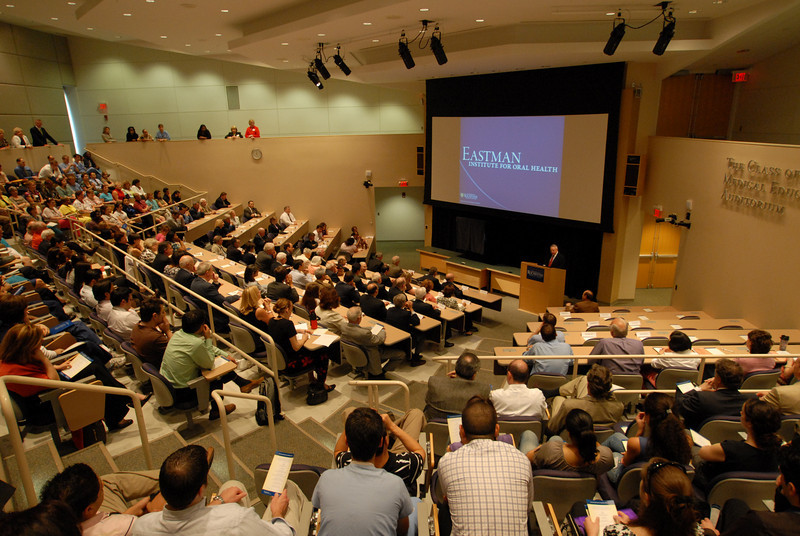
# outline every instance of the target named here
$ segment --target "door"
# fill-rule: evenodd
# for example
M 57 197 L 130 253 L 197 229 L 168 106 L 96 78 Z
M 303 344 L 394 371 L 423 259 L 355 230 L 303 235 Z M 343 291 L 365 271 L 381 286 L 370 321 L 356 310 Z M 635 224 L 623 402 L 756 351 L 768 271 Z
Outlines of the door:
M 376 225 L 376 238 L 380 241 L 423 241 L 425 236 L 424 222 L 423 187 L 375 187 Z
M 672 288 L 674 281 L 680 242 L 680 228 L 674 226 L 665 222 L 658 223 L 651 217 L 647 217 L 643 226 L 636 285 L 636 288 Z

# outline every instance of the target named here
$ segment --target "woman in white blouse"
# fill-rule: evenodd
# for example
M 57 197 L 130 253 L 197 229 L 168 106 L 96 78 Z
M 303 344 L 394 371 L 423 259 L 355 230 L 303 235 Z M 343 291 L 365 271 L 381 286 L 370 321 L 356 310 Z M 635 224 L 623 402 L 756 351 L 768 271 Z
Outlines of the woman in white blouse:
M 20 127 L 15 127 L 13 130 L 13 135 L 11 139 L 10 146 L 11 148 L 32 147 L 32 146 Z

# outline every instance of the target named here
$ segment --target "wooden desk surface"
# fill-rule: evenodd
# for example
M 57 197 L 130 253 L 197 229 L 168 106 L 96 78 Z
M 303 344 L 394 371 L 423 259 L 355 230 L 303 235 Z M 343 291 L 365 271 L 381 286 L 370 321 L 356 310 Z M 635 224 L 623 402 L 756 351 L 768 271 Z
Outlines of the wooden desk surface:
M 373 236 L 365 236 L 361 238 L 366 242 L 366 248 L 360 249 L 351 257 L 356 260 L 364 261 L 368 260 L 371 255 L 375 252 L 376 242 Z
M 659 330 L 686 330 L 690 332 L 694 330 L 718 330 L 724 326 L 735 325 L 743 329 L 756 329 L 755 325 L 744 319 L 716 319 L 682 320 L 674 318 L 668 319 L 629 320 L 629 329 L 644 327 Z M 568 332 L 582 332 L 593 326 L 606 326 L 610 325 L 610 320 L 576 321 L 575 320 L 559 322 L 558 327 Z M 542 322 L 527 322 L 528 331 L 536 331 L 541 326 Z
M 233 231 L 227 235 L 230 238 L 239 238 L 242 244 L 243 244 L 254 237 L 259 227 L 265 228 L 268 226 L 269 218 L 274 217 L 274 212 L 260 217 L 252 218 L 238 227 Z
M 241 204 L 231 204 L 230 206 L 224 209 L 216 210 L 202 218 L 198 220 L 195 220 L 186 225 L 187 229 L 185 236 L 185 241 L 193 241 L 209 231 L 213 229 L 216 220 L 224 217 L 224 216 L 232 211 L 239 213 L 241 212 Z
M 687 333 L 692 340 L 699 339 L 717 339 L 721 345 L 741 345 L 746 341 L 748 330 L 693 330 Z M 566 332 L 565 337 L 567 344 L 574 347 L 583 346 L 588 338 L 610 338 L 611 336 L 609 332 Z M 765 329 L 773 336 L 773 341 L 777 342 L 782 334 L 788 335 L 792 341 L 800 339 L 800 329 Z M 646 331 L 635 331 L 629 332 L 629 338 L 642 337 L 647 333 L 652 337 L 663 337 L 668 338 L 672 330 L 650 330 Z M 522 333 L 514 333 L 513 344 L 519 346 L 526 346 L 531 333 L 526 332 Z M 589 337 L 584 338 L 584 333 Z
M 227 361 L 223 364 L 210 370 L 202 370 L 202 374 L 209 382 L 213 381 L 230 372 L 236 369 L 237 365 L 235 361 Z
M 629 322 L 639 320 L 643 321 L 656 320 L 674 320 L 678 324 L 684 316 L 696 316 L 702 319 L 713 319 L 714 317 L 702 311 L 664 311 L 662 312 L 653 312 L 645 313 L 639 312 L 610 314 L 612 313 L 576 313 L 572 314 L 564 313 L 553 313 L 558 317 L 557 325 L 563 325 L 569 318 L 580 319 L 586 321 L 609 321 L 617 316 L 625 319 Z
M 278 250 L 285 242 L 294 243 L 308 232 L 308 219 L 304 220 L 297 220 L 290 226 L 284 229 L 282 234 L 279 235 L 273 239 L 273 243 Z
M 341 228 L 337 227 L 328 227 L 325 237 L 322 242 L 318 244 L 317 250 L 323 259 L 327 259 L 333 254 L 338 251 L 339 247 L 341 244 Z
M 632 306 L 634 305 L 626 306 L 621 305 L 619 306 L 599 306 L 600 312 L 603 313 L 612 313 L 616 310 L 627 309 L 632 313 L 645 314 L 655 312 L 668 312 L 677 311 L 674 307 L 661 305 L 657 306 Z M 565 311 L 565 306 L 548 306 L 547 311 L 557 315 L 561 312 Z

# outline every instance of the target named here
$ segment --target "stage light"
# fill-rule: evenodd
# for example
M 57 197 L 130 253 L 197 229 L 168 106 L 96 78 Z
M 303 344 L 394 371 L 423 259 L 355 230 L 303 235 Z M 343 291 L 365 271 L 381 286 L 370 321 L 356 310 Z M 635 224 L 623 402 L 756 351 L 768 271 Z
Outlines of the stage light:
M 604 54 L 611 56 L 614 54 L 625 34 L 626 25 L 625 23 L 625 19 L 621 17 L 621 11 L 614 20 L 614 26 L 607 42 L 603 50 Z
M 325 66 L 321 58 L 318 57 L 314 59 L 314 65 L 319 75 L 325 80 L 329 79 L 331 75 Z
M 672 38 L 674 37 L 675 31 L 675 20 L 670 13 L 670 16 L 665 19 L 663 28 L 653 49 L 653 53 L 659 56 L 663 55 Z
M 405 36 L 405 33 L 403 32 L 399 41 L 398 46 L 398 51 L 407 69 L 411 69 L 415 67 L 415 63 L 408 46 L 408 42 Z
M 337 46 L 336 53 L 333 57 L 334 62 L 347 77 L 351 74 L 351 70 L 346 64 L 344 60 L 340 54 L 340 47 Z
M 313 67 L 313 62 L 309 67 L 307 74 L 310 81 L 315 84 L 316 87 L 321 91 L 324 87 L 319 78 L 319 77 Z
M 442 45 L 441 40 L 441 33 L 438 26 L 436 26 L 430 40 L 430 46 L 433 53 L 439 65 L 444 65 L 448 60 Z

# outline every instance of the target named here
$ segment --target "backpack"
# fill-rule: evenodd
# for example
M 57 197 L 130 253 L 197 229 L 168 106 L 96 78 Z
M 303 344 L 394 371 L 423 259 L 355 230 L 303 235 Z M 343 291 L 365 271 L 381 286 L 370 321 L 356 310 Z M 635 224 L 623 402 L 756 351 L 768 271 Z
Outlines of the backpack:
M 306 403 L 311 406 L 312 406 L 324 403 L 328 398 L 328 393 L 325 389 L 323 384 L 312 383 L 308 385 Z
M 263 382 L 259 385 L 258 394 L 267 398 L 272 402 L 273 416 L 273 420 L 282 420 L 280 401 L 278 395 L 276 383 L 274 377 L 266 377 Z M 268 425 L 267 403 L 258 400 L 255 416 L 256 421 L 259 426 L 264 426 Z

